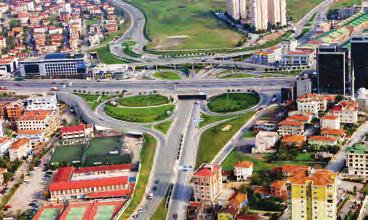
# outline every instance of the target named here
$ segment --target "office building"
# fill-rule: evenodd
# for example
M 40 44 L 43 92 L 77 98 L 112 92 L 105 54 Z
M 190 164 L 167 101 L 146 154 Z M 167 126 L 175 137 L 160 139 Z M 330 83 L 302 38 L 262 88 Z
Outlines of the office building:
M 337 191 L 336 174 L 328 170 L 317 169 L 306 172 L 301 172 L 298 177 L 298 180 L 290 181 L 288 188 L 289 198 L 288 207 L 289 215 L 289 219 L 308 220 L 315 219 L 334 220 L 338 217 L 336 216 L 337 210 Z
M 247 18 L 247 0 L 227 0 L 227 12 L 229 16 L 230 16 L 235 20 L 246 20 Z
M 222 190 L 222 170 L 220 166 L 215 166 L 204 164 L 193 173 L 192 179 L 192 183 L 195 201 L 200 202 L 204 205 L 212 205 L 216 204 L 218 198 Z
M 317 61 L 318 83 L 318 93 L 340 94 L 344 95 L 350 93 L 350 78 L 348 60 L 348 49 L 339 47 L 334 44 L 332 45 L 323 45 L 318 48 L 317 53 Z
M 65 54 L 58 53 L 54 54 L 50 54 L 46 55 L 43 59 L 24 61 L 19 62 L 21 76 L 29 78 L 77 78 L 84 77 L 87 72 L 87 66 L 85 60 L 84 55 L 80 54 Z
M 354 72 L 354 86 L 355 90 L 357 90 L 361 88 L 368 88 L 368 58 L 367 60 L 368 52 L 368 36 L 366 33 L 365 35 L 357 36 L 353 36 L 351 39 L 351 65 L 352 69 Z

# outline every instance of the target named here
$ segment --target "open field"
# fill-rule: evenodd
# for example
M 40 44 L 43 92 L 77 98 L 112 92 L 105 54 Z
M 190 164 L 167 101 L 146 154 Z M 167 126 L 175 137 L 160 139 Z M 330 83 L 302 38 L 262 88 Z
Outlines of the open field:
M 228 112 L 234 112 L 244 110 L 253 107 L 259 103 L 260 99 L 260 98 L 258 94 L 245 93 L 227 93 L 212 97 L 211 97 L 208 102 L 208 107 L 210 111 L 215 112 L 225 113 Z
M 323 1 L 324 0 L 307 0 L 309 1 L 301 0 L 286 0 L 287 6 L 287 12 L 289 16 L 291 16 L 293 21 L 296 22 L 298 21 L 314 7 Z
M 120 120 L 131 122 L 142 123 L 146 123 L 160 121 L 165 119 L 169 117 L 170 116 L 169 112 L 173 112 L 175 108 L 175 105 L 172 105 L 168 104 L 170 105 L 165 105 L 157 107 L 137 108 L 130 108 L 114 107 L 110 105 L 105 105 L 105 112 L 110 116 Z
M 169 130 L 171 125 L 173 121 L 166 121 L 168 122 L 164 122 L 160 124 L 156 125 L 153 126 L 154 129 L 158 130 L 164 134 L 167 134 L 168 130 Z
M 74 161 L 75 162 L 79 161 L 79 163 L 75 163 L 76 165 L 80 165 L 82 158 L 82 157 L 84 150 L 85 145 L 81 144 L 77 144 L 79 145 L 74 145 L 60 146 L 55 148 L 55 151 L 50 161 L 50 165 L 54 165 L 58 166 L 58 165 L 66 163 L 72 165 Z
M 111 97 L 107 95 L 99 95 L 81 94 L 76 94 L 78 93 L 74 94 L 77 95 L 84 99 L 88 104 L 92 110 L 95 110 L 99 104 L 100 104 L 104 101 L 109 100 L 107 99 L 111 98 Z
M 204 127 L 205 126 L 216 122 L 219 121 L 234 117 L 235 116 L 224 116 L 210 115 L 202 113 L 201 114 L 201 122 L 199 124 L 200 127 Z
M 170 103 L 168 97 L 160 95 L 140 95 L 138 96 L 130 96 L 119 99 L 118 102 L 120 105 L 130 107 L 139 107 L 156 106 Z
M 129 163 L 131 159 L 129 155 L 122 153 L 122 144 L 121 137 L 105 137 L 103 138 L 93 138 L 90 142 L 86 152 L 86 158 L 84 166 L 92 166 L 98 164 L 116 164 Z
M 196 161 L 196 168 L 202 164 L 211 162 L 217 154 L 242 126 L 253 116 L 254 112 L 247 112 L 247 113 L 213 127 L 207 130 L 201 135 L 198 150 Z M 228 126 L 229 130 L 224 131 L 223 129 Z
M 165 80 L 180 80 L 181 78 L 179 74 L 175 72 L 163 71 L 158 71 L 153 74 L 153 78 L 154 77 L 158 79 Z
M 95 53 L 96 52 L 100 62 L 106 64 L 122 64 L 127 62 L 123 60 L 118 58 L 111 53 L 109 48 L 106 44 L 105 46 L 102 46 L 96 49 L 95 48 Z
M 133 213 L 143 198 L 149 178 L 153 163 L 156 149 L 157 143 L 155 138 L 145 133 L 144 138 L 144 142 L 140 155 L 141 162 L 141 166 L 138 180 L 132 200 L 124 212 L 124 213 L 121 219 L 128 219 Z
M 331 6 L 329 10 L 334 10 L 339 9 L 345 7 L 350 7 L 355 5 L 360 6 L 362 2 L 362 0 L 336 0 Z
M 153 41 L 148 45 L 148 49 L 178 49 L 211 48 L 215 48 L 234 47 L 241 38 L 240 34 L 232 30 L 223 22 L 217 20 L 212 14 L 210 9 L 226 9 L 226 1 L 220 0 L 208 0 L 194 1 L 178 0 L 174 1 L 160 0 L 152 1 L 140 0 L 126 1 L 136 6 L 145 13 L 148 20 L 148 34 Z

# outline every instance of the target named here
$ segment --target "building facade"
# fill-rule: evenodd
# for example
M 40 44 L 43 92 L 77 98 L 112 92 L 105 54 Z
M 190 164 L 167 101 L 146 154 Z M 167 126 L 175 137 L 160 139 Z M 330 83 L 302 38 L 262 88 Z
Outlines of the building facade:
M 48 95 L 36 96 L 32 96 L 26 99 L 25 103 L 26 105 L 26 110 L 56 110 L 58 109 L 57 102 L 56 94 L 50 94 Z
M 368 88 L 368 60 L 364 57 L 367 57 L 368 53 L 368 35 L 364 34 L 364 35 L 357 36 L 353 36 L 351 39 L 351 64 L 354 74 L 353 78 L 354 80 L 354 86 L 355 90 L 357 90 L 361 88 Z
M 25 138 L 23 139 L 19 139 L 12 143 L 9 149 L 9 153 L 10 161 L 20 160 L 24 157 L 25 157 L 30 153 L 32 149 L 30 140 Z
M 238 161 L 234 166 L 234 174 L 238 182 L 239 181 L 244 181 L 248 179 L 252 175 L 253 171 L 253 166 L 254 166 L 252 162 L 246 161 Z
M 368 177 L 368 146 L 364 144 L 355 144 L 351 147 L 346 148 L 346 165 L 348 168 L 348 174 L 352 176 L 366 178 Z

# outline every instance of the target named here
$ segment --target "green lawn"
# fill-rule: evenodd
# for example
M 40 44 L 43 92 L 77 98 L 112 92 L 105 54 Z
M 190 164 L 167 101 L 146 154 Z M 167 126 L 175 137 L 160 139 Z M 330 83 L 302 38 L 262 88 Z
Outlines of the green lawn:
M 105 46 L 100 47 L 95 50 L 96 51 L 100 62 L 106 64 L 122 64 L 127 62 L 118 58 L 112 54 L 111 54 L 109 49 L 107 45 Z
M 64 146 L 56 147 L 54 152 L 50 161 L 50 165 L 54 165 L 57 166 L 63 163 L 70 164 L 79 161 L 79 165 L 82 161 L 82 157 L 84 150 L 84 146 L 83 144 L 80 144 L 76 145 L 68 145 Z
M 167 104 L 170 102 L 168 97 L 156 94 L 154 95 L 147 95 L 131 96 L 122 98 L 118 100 L 118 103 L 123 106 L 132 107 L 139 107 L 156 106 L 160 105 Z
M 169 130 L 171 125 L 173 121 L 166 121 L 168 122 L 164 122 L 153 126 L 153 128 L 163 133 L 163 134 L 167 134 L 168 130 Z
M 217 96 L 211 97 L 208 102 L 208 107 L 210 111 L 215 112 L 225 113 L 228 112 L 234 112 L 244 110 L 252 107 L 256 105 L 257 105 L 260 100 L 260 98 L 258 94 L 243 93 L 226 93 Z
M 145 134 L 144 137 L 145 141 L 142 148 L 140 155 L 141 163 L 141 167 L 138 180 L 132 200 L 128 206 L 125 210 L 121 219 L 128 219 L 133 213 L 143 198 L 149 178 L 154 159 L 156 148 L 157 142 L 156 144 L 156 139 L 152 136 Z
M 242 137 L 247 138 L 252 138 L 256 136 L 256 133 L 252 131 L 249 130 L 247 131 L 244 133 L 243 133 Z
M 87 26 L 87 27 L 92 25 L 95 24 L 99 23 L 100 21 L 100 19 L 98 18 L 91 18 L 89 19 L 84 19 L 84 21 Z
M 221 76 L 220 78 L 224 79 L 231 78 L 252 78 L 256 75 L 250 74 L 228 74 L 230 75 Z
M 247 121 L 253 116 L 254 112 L 247 112 L 247 113 L 223 123 L 222 123 L 207 130 L 201 135 L 197 154 L 196 163 L 196 167 L 198 167 L 204 163 L 208 163 L 212 161 L 216 155 L 224 146 Z M 221 130 L 227 126 L 231 126 L 230 130 L 226 131 Z
M 97 95 L 83 94 L 75 93 L 75 95 L 77 95 L 84 99 L 88 104 L 92 110 L 95 110 L 99 104 L 100 104 L 104 101 L 108 100 L 109 99 L 113 97 L 106 95 Z
M 199 124 L 200 127 L 204 127 L 205 126 L 216 122 L 219 121 L 227 119 L 234 117 L 235 116 L 224 116 L 210 115 L 202 113 L 201 114 L 201 122 Z
M 158 71 L 153 74 L 153 78 L 154 77 L 158 79 L 165 80 L 180 80 L 181 78 L 179 74 L 175 72 L 165 71 Z
M 360 6 L 362 2 L 362 0 L 336 0 L 331 6 L 329 10 L 334 10 L 346 7 L 350 7 L 356 5 Z
M 220 21 L 211 13 L 210 9 L 219 9 L 226 10 L 226 1 L 220 0 L 204 0 L 198 1 L 176 0 L 157 0 L 153 1 L 141 0 L 131 0 L 127 2 L 136 6 L 142 11 L 144 11 L 148 19 L 148 34 L 153 41 L 146 47 L 149 49 L 171 49 L 214 48 L 235 47 L 242 35 L 230 29 L 224 22 Z
M 298 21 L 314 7 L 323 1 L 324 0 L 286 0 L 287 8 L 287 12 L 289 16 L 291 16 L 293 21 L 296 22 Z
M 164 120 L 170 116 L 167 112 L 173 112 L 175 108 L 175 105 L 166 105 L 157 107 L 137 108 L 130 108 L 114 107 L 110 105 L 105 105 L 105 112 L 110 116 L 120 120 L 131 122 L 142 123 L 146 123 Z

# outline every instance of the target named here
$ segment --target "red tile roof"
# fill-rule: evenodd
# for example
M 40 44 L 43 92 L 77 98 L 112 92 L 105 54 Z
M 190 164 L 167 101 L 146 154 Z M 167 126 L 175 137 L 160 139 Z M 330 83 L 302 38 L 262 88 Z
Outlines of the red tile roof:
M 247 161 L 239 161 L 233 166 L 240 168 L 248 168 L 253 167 L 253 162 Z
M 305 125 L 303 123 L 299 121 L 284 120 L 280 122 L 279 125 L 284 126 L 301 126 Z
M 324 120 L 337 120 L 339 117 L 335 115 L 326 115 L 321 119 Z
M 82 132 L 85 130 L 85 125 L 83 124 L 78 124 L 80 125 L 72 126 L 65 126 L 61 128 L 60 133 L 62 134 L 67 133 Z
M 333 142 L 337 141 L 337 139 L 333 137 L 325 136 L 311 136 L 307 139 L 314 141 L 324 141 Z
M 210 177 L 214 175 L 215 175 L 215 170 L 218 170 L 219 168 L 219 166 L 215 166 L 212 168 L 209 166 L 203 166 L 198 169 L 198 170 L 194 172 L 193 176 L 200 177 Z
M 131 194 L 131 191 L 129 190 L 119 190 L 115 191 L 108 191 L 94 192 L 87 195 L 90 198 L 102 198 L 115 197 L 119 197 L 126 196 Z
M 132 164 L 118 164 L 116 165 L 106 165 L 90 167 L 86 167 L 77 169 L 74 170 L 74 173 L 81 173 L 96 172 L 103 171 L 120 170 L 130 170 L 134 167 L 133 166 Z
M 30 143 L 29 139 L 25 138 L 21 138 L 23 139 L 18 139 L 17 141 L 13 142 L 10 148 L 13 149 L 20 149 L 18 148 L 25 146 L 23 145 L 28 145 Z
M 106 178 L 87 180 L 66 181 L 60 181 L 51 183 L 48 190 L 53 191 L 66 190 L 77 189 L 95 187 L 107 186 L 118 185 L 126 185 L 128 182 L 128 177 L 126 176 L 122 176 L 120 177 L 116 177 Z

